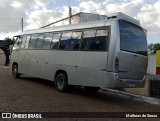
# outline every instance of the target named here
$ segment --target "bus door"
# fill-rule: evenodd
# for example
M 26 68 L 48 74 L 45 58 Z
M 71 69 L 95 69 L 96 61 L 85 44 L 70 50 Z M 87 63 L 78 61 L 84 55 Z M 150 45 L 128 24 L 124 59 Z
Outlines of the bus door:
M 29 54 L 28 56 L 28 49 L 27 51 L 30 38 L 30 35 L 24 35 L 23 38 L 22 42 L 20 55 L 21 61 L 21 69 L 22 73 L 26 74 L 27 73 L 28 63 L 29 62 L 28 58 Z
M 15 43 L 11 51 L 11 57 L 12 55 L 11 59 L 12 57 L 12 62 L 17 62 L 18 64 L 18 66 L 21 62 L 19 54 L 20 56 L 20 49 L 22 41 L 22 37 L 21 36 L 17 36 L 12 39 L 16 42 Z M 20 69 L 22 68 L 18 68 Z M 11 66 L 12 66 L 12 65 L 11 64 Z M 20 71 L 21 70 L 19 70 L 19 71 Z

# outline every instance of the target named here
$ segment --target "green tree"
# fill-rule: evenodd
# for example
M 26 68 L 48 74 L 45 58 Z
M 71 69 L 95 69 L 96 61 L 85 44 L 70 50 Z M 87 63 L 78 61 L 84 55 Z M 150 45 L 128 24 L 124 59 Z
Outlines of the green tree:
M 160 50 L 160 43 L 154 43 L 156 44 L 150 43 L 152 44 L 148 45 L 148 48 L 151 53 L 156 53 L 157 50 Z
M 6 44 L 11 45 L 15 44 L 14 43 L 14 40 L 8 37 L 6 37 L 5 40 Z

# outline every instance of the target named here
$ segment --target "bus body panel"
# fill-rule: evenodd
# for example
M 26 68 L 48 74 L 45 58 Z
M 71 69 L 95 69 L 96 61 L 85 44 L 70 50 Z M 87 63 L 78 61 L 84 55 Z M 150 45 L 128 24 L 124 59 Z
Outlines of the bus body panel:
M 11 67 L 14 62 L 18 63 L 20 73 L 49 80 L 54 81 L 56 72 L 62 70 L 67 73 L 68 81 L 68 85 L 72 85 L 91 86 L 96 87 L 117 88 L 134 87 L 143 87 L 145 83 L 145 69 L 147 62 L 148 57 L 143 55 L 137 54 L 130 52 L 128 52 L 121 50 L 121 36 L 119 24 L 119 20 L 115 18 L 116 19 L 110 20 L 102 20 L 94 22 L 88 22 L 76 25 L 70 25 L 62 27 L 53 28 L 37 30 L 37 31 L 33 30 L 25 32 L 24 34 L 28 34 L 48 32 L 59 32 L 76 30 L 76 31 L 89 29 L 92 28 L 101 28 L 110 27 L 109 43 L 107 51 L 100 51 L 102 52 L 94 51 L 85 51 L 79 50 L 75 51 L 63 50 L 56 50 L 48 49 L 50 50 L 36 49 L 21 49 L 18 51 L 14 50 L 11 55 Z M 115 65 L 115 61 L 116 57 L 119 61 L 119 70 L 116 70 Z
M 45 50 L 20 50 L 22 51 L 26 51 L 26 52 L 29 56 L 28 61 L 27 61 L 23 59 L 23 60 L 20 66 L 28 71 L 25 72 L 21 70 L 20 69 L 20 73 L 23 73 L 31 76 L 38 77 L 54 81 L 54 76 L 57 70 L 63 70 L 67 72 L 68 78 L 68 83 L 72 85 L 78 85 L 97 86 L 103 86 L 105 83 L 104 79 L 105 79 L 104 71 L 102 70 L 106 69 L 107 57 L 107 52 L 93 52 L 77 51 L 63 51 Z M 23 63 L 27 62 L 27 66 Z
M 125 79 L 132 79 L 139 80 L 143 79 L 143 78 L 146 73 L 146 68 L 148 61 L 147 57 L 145 56 L 140 55 L 127 52 L 123 51 L 120 51 L 120 70 L 119 75 L 120 73 L 120 78 Z

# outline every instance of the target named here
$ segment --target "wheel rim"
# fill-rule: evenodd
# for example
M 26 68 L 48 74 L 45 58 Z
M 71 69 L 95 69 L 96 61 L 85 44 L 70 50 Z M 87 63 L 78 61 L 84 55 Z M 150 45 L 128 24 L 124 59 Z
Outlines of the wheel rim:
M 18 71 L 16 66 L 14 66 L 12 72 L 14 77 L 15 76 L 16 76 Z
M 57 78 L 57 86 L 59 89 L 63 89 L 64 85 L 65 85 L 65 81 L 63 77 L 64 76 L 61 76 Z

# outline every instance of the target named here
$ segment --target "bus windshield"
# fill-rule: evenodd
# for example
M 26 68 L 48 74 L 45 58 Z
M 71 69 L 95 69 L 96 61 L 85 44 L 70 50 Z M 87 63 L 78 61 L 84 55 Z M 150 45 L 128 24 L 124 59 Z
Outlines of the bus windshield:
M 120 20 L 119 20 L 120 36 L 120 49 L 124 51 L 126 51 L 138 54 L 147 56 L 147 42 L 145 33 L 143 29 L 135 25 L 128 22 L 127 22 Z

